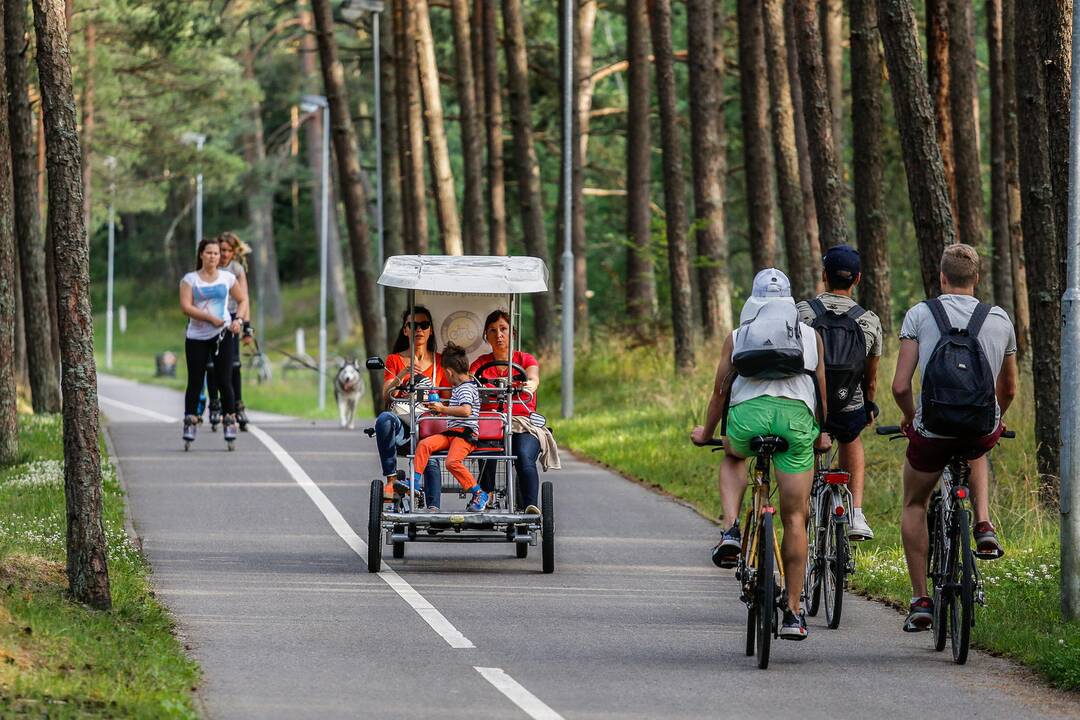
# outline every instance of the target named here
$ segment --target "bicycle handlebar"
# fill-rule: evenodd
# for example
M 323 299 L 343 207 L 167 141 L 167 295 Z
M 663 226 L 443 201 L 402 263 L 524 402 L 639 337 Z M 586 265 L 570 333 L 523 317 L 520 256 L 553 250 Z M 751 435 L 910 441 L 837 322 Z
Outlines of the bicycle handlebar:
M 889 436 L 903 436 L 900 426 L 893 425 L 891 426 L 880 426 L 875 429 L 876 435 Z M 1011 430 L 1004 430 L 1000 437 L 1004 439 L 1012 439 L 1016 437 L 1016 432 Z

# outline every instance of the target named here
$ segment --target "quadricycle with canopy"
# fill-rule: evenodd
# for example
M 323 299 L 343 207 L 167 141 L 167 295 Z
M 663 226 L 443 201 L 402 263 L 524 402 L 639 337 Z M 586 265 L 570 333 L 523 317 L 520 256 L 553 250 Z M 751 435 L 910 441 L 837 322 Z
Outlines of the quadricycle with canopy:
M 540 546 L 543 573 L 554 572 L 554 511 L 552 482 L 540 483 L 539 507 L 522 508 L 515 477 L 512 429 L 530 421 L 541 425 L 544 419 L 531 411 L 535 399 L 526 384 L 526 369 L 514 361 L 523 295 L 548 291 L 548 269 L 541 259 L 528 257 L 430 256 L 392 256 L 386 262 L 378 284 L 407 291 L 407 308 L 430 307 L 431 321 L 440 343 L 452 342 L 467 352 L 470 363 L 485 353 L 484 318 L 494 311 L 504 311 L 510 322 L 510 352 L 507 360 L 492 360 L 475 369 L 481 406 L 474 447 L 465 460 L 478 476 L 494 464 L 494 489 L 483 511 L 456 510 L 428 512 L 413 477 L 418 443 L 428 437 L 447 432 L 448 417 L 430 411 L 430 400 L 447 397 L 453 388 L 438 386 L 422 374 L 414 373 L 415 333 L 410 333 L 408 369 L 405 379 L 391 391 L 390 398 L 403 423 L 409 426 L 408 441 L 398 447 L 398 459 L 407 461 L 399 473 L 393 500 L 385 496 L 384 478 L 373 480 L 370 488 L 367 567 L 371 573 L 381 570 L 383 548 L 390 545 L 394 559 L 404 557 L 406 544 L 421 542 L 506 543 L 514 546 L 516 558 L 527 558 L 530 547 Z M 440 463 L 440 492 L 464 496 L 458 484 L 445 469 L 447 451 L 433 452 L 429 461 Z M 375 356 L 367 361 L 368 370 L 386 370 L 386 360 Z

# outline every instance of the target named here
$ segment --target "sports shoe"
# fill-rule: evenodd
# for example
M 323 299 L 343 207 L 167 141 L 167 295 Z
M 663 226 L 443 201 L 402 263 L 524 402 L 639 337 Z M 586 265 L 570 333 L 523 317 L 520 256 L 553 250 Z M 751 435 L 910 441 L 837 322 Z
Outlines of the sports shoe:
M 540 509 L 535 505 L 530 504 L 525 508 L 524 513 L 528 515 L 540 515 L 541 513 Z
M 466 508 L 467 511 L 472 512 L 482 512 L 487 506 L 489 499 L 489 493 L 478 487 L 472 491 L 472 497 Z
M 732 568 L 736 566 L 738 556 L 741 550 L 741 535 L 737 520 L 729 529 L 724 532 L 720 541 L 712 550 L 712 560 L 717 567 L 724 568 Z
M 230 414 L 223 417 L 223 437 L 226 442 L 233 441 L 237 438 L 237 428 L 235 420 L 235 416 Z
M 908 615 L 903 626 L 904 632 L 919 632 L 929 630 L 933 627 L 934 605 L 932 598 L 924 596 L 911 603 Z
M 848 535 L 849 539 L 856 541 L 869 540 L 873 539 L 874 535 L 866 520 L 861 508 L 854 508 L 850 517 Z
M 236 415 L 240 431 L 247 431 L 247 429 L 249 422 L 246 412 L 246 407 L 242 401 L 237 401 L 236 406 Z
M 997 538 L 996 532 L 993 526 L 990 522 L 982 522 L 974 524 L 973 533 L 976 546 L 975 555 L 978 559 L 987 560 L 997 559 L 1003 556 L 1004 552 Z
M 187 442 L 193 442 L 196 437 L 196 427 L 198 423 L 198 418 L 192 414 L 184 417 L 183 424 L 182 439 Z
M 797 615 L 789 609 L 785 609 L 784 611 L 782 624 L 778 634 L 781 639 L 798 641 L 806 639 L 808 633 L 804 614 L 801 612 Z

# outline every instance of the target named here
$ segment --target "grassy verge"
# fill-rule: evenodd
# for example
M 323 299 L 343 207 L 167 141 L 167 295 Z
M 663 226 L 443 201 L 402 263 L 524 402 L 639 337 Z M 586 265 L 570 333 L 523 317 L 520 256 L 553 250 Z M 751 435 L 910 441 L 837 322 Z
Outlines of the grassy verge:
M 688 443 L 689 430 L 703 420 L 715 366 L 708 352 L 702 354 L 696 372 L 676 377 L 667 348 L 648 347 L 626 350 L 611 342 L 598 342 L 591 353 L 578 354 L 575 377 L 575 419 L 551 419 L 559 442 L 624 474 L 692 503 L 706 516 L 718 518 L 717 457 Z M 1056 518 L 1038 507 L 1033 428 L 1033 403 L 1029 376 L 1006 420 L 1019 433 L 1016 440 L 1004 442 L 993 453 L 992 514 L 1009 554 L 1004 560 L 980 564 L 987 580 L 988 607 L 980 613 L 974 636 L 976 644 L 992 652 L 1007 655 L 1028 664 L 1058 687 L 1080 690 L 1080 623 L 1062 623 L 1059 608 L 1060 568 Z M 863 435 L 868 459 L 864 509 L 877 537 L 872 544 L 858 548 L 858 573 L 852 578 L 856 590 L 904 606 L 911 597 L 899 537 L 903 444 L 870 435 Z M 541 406 L 550 412 L 559 407 L 560 380 L 557 368 L 549 367 L 541 388 Z M 882 425 L 899 421 L 894 404 L 882 401 Z M 880 369 L 885 389 L 896 359 L 885 358 Z
M 60 416 L 19 415 L 22 462 L 0 470 L 0 717 L 97 718 L 195 718 L 192 691 L 200 676 L 196 664 L 184 655 L 167 612 L 154 598 L 148 578 L 149 566 L 124 532 L 124 501 L 112 467 L 106 466 L 104 489 L 104 516 L 113 604 L 109 612 L 92 611 L 67 599 L 64 564 L 65 510 Z
M 283 306 L 286 310 L 283 322 L 268 332 L 259 334 L 259 344 L 273 361 L 273 379 L 266 383 L 258 383 L 255 369 L 248 369 L 244 348 L 244 400 L 247 408 L 301 417 L 326 419 L 336 417 L 331 381 L 327 381 L 328 393 L 326 407 L 322 412 L 317 409 L 317 374 L 307 369 L 284 371 L 285 356 L 274 350 L 280 348 L 292 353 L 295 349 L 294 334 L 297 327 L 304 327 L 310 353 L 314 355 L 318 333 L 318 282 L 307 282 L 283 288 Z M 118 286 L 117 303 L 127 302 L 127 332 L 120 334 L 118 325 L 114 327 L 113 367 L 109 372 L 126 378 L 183 390 L 186 383 L 186 365 L 184 357 L 184 335 L 185 321 L 172 294 L 155 293 L 139 294 L 137 287 Z M 177 376 L 173 378 L 155 378 L 155 355 L 168 349 L 178 355 Z M 95 318 L 95 350 L 99 369 L 105 370 L 105 320 L 103 312 Z M 329 353 L 362 357 L 362 345 L 358 341 L 329 347 Z M 142 299 L 137 303 L 131 301 L 137 297 Z

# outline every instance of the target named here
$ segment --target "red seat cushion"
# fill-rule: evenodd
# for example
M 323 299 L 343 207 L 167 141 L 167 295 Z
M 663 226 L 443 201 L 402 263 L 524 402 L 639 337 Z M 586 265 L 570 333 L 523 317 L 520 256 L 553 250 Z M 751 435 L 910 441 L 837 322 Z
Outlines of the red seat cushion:
M 481 411 L 480 416 L 478 437 L 480 441 L 489 441 L 493 440 L 500 441 L 504 438 L 504 423 L 502 415 L 497 412 Z M 418 417 L 418 434 L 421 439 L 447 431 L 448 417 L 425 414 Z

